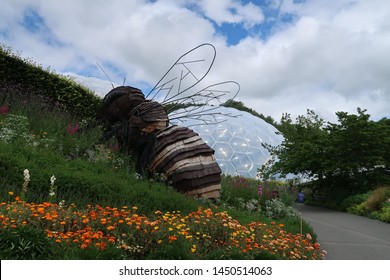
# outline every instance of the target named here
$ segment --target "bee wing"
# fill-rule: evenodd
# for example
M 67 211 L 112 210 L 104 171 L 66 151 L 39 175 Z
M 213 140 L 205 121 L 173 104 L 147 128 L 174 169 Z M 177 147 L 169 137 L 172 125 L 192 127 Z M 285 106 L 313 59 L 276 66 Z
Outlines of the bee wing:
M 167 71 L 160 80 L 146 96 L 147 99 L 157 100 L 162 103 L 166 102 L 168 100 L 173 100 L 180 97 L 180 95 L 196 85 L 208 74 L 214 62 L 216 55 L 216 50 L 214 46 L 208 43 L 206 43 L 198 46 L 183 54 Z
M 173 101 L 169 100 L 163 104 L 167 109 L 170 121 L 177 124 L 181 123 L 185 124 L 187 120 L 192 120 L 190 125 L 205 124 L 213 124 L 222 122 L 227 120 L 228 117 L 235 117 L 239 116 L 220 112 L 219 107 L 229 100 L 233 100 L 237 95 L 240 89 L 240 85 L 234 81 L 226 81 L 211 85 L 199 91 L 187 96 L 177 99 Z

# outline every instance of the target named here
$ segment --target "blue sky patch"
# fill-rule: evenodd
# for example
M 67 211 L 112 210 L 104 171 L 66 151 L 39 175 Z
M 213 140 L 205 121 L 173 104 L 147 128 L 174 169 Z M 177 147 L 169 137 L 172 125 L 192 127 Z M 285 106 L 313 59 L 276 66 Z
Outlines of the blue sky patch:
M 38 12 L 31 8 L 24 10 L 24 13 L 22 21 L 22 26 L 28 31 L 32 33 L 37 33 L 41 31 L 48 30 L 48 28 L 45 23 L 44 19 L 40 16 Z
M 227 43 L 229 45 L 237 45 L 239 42 L 241 40 L 248 36 L 247 31 L 243 26 L 242 24 L 230 24 L 226 23 L 219 26 L 221 27 L 215 26 L 217 33 L 222 35 L 226 37 Z
M 56 47 L 63 47 L 66 45 L 59 41 L 45 22 L 44 18 L 35 10 L 31 8 L 27 8 L 24 12 L 23 18 L 21 24 L 29 33 L 34 34 L 39 37 L 43 40 L 49 45 Z
M 225 23 L 220 26 L 214 23 L 214 27 L 218 33 L 226 37 L 227 43 L 229 45 L 236 45 L 243 39 L 249 36 L 259 38 L 264 41 L 265 41 L 275 33 L 281 30 L 280 29 L 295 23 L 298 18 L 297 15 L 291 14 L 280 14 L 280 6 L 270 6 L 268 1 L 241 1 L 244 3 L 252 2 L 253 3 L 260 6 L 264 14 L 264 21 L 260 24 L 254 26 L 249 29 L 245 28 L 243 23 L 235 23 L 233 24 L 229 23 Z

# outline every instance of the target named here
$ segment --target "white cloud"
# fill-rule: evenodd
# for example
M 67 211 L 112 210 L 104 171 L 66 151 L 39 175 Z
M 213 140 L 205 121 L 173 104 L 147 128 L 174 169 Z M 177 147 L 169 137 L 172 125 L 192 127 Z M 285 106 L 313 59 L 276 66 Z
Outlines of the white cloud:
M 204 82 L 211 83 L 226 80 L 236 80 L 241 84 L 240 100 L 259 112 L 279 120 L 282 113 L 305 114 L 307 108 L 314 109 L 324 116 L 334 116 L 334 112 L 341 110 L 355 112 L 357 107 L 367 108 L 369 113 L 376 117 L 389 116 L 390 98 L 390 66 L 387 59 L 390 46 L 390 2 L 381 0 L 360 1 L 354 0 L 271 1 L 273 8 L 279 7 L 278 14 L 270 15 L 272 21 L 282 19 L 285 14 L 293 15 L 294 21 L 280 22 L 267 39 L 249 35 L 237 44 L 228 46 L 225 38 L 220 36 L 213 22 L 219 25 L 224 23 L 241 24 L 247 29 L 267 21 L 267 12 L 251 2 L 244 4 L 237 0 L 216 1 L 200 0 L 160 0 L 155 2 L 138 0 L 126 1 L 67 1 L 19 0 L 3 2 L 0 11 L 0 41 L 38 62 L 62 72 L 72 71 L 108 80 L 95 64 L 101 63 L 114 83 L 121 84 L 125 76 L 128 83 L 135 86 L 153 85 L 177 58 L 186 51 L 204 42 L 213 43 L 217 49 L 217 61 Z M 39 14 L 48 28 L 49 33 L 29 33 L 21 24 L 26 9 L 31 9 Z M 48 34 L 58 44 L 47 44 Z
M 196 3 L 198 4 L 206 16 L 215 22 L 219 25 L 222 25 L 223 23 L 244 24 L 245 28 L 250 28 L 257 24 L 261 23 L 265 19 L 262 10 L 257 6 L 250 2 L 246 4 L 242 4 L 239 0 L 215 0 L 211 1 L 207 0 L 201 0 Z

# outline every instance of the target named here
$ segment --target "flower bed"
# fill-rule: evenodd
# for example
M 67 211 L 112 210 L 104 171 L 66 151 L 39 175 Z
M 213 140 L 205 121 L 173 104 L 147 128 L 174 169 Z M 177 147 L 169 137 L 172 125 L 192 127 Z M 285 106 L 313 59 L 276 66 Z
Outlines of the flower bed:
M 284 224 L 253 222 L 243 226 L 226 212 L 221 212 L 200 208 L 187 215 L 182 215 L 179 211 L 167 212 L 155 211 L 152 218 L 137 212 L 137 207 L 130 207 L 124 206 L 120 208 L 96 206 L 89 205 L 86 209 L 79 210 L 75 205 L 55 204 L 47 202 L 40 204 L 26 202 L 17 197 L 13 201 L 0 203 L 0 220 L 2 228 L 34 227 L 43 230 L 48 238 L 52 238 L 59 246 L 71 243 L 77 244 L 82 251 L 92 247 L 104 250 L 109 246 L 115 246 L 126 254 L 128 258 L 136 258 L 141 259 L 159 256 L 162 247 L 165 251 L 170 247 L 180 248 L 188 258 L 201 259 L 209 259 L 214 250 L 224 252 L 225 259 L 235 257 L 252 259 L 264 255 L 273 256 L 277 259 L 322 259 L 325 253 L 321 251 L 319 243 L 313 243 L 310 234 L 292 234 L 284 231 Z

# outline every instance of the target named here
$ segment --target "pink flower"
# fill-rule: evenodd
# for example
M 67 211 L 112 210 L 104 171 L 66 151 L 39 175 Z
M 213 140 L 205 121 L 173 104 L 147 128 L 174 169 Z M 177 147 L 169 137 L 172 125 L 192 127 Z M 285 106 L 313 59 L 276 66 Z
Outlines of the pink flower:
M 263 192 L 261 183 L 260 185 L 259 183 L 258 190 L 258 195 L 261 196 L 262 196 Z
M 67 126 L 68 133 L 71 135 L 73 135 L 78 131 L 79 127 L 77 122 L 75 125 L 75 127 L 71 127 L 73 126 L 69 123 L 68 122 L 68 128 Z
M 0 114 L 3 115 L 7 115 L 9 111 L 9 107 L 6 105 L 4 105 L 0 107 Z

